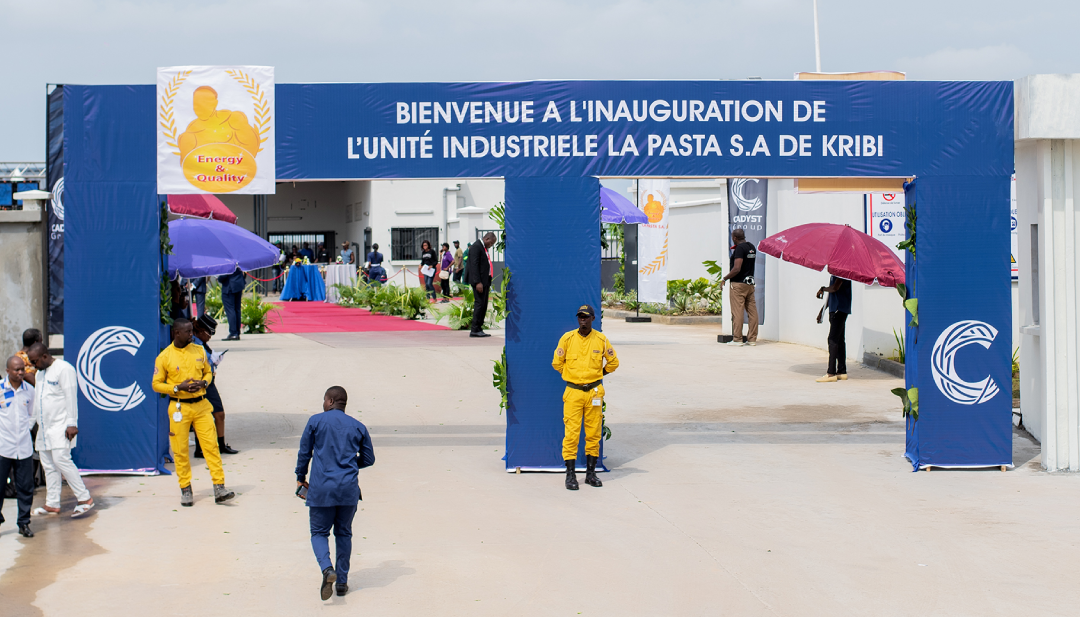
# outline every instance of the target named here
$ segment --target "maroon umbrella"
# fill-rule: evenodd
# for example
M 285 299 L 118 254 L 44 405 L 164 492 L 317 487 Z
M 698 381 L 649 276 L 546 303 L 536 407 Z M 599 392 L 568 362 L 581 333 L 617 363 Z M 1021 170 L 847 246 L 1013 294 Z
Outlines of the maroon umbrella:
M 823 223 L 812 223 L 794 227 L 764 239 L 756 247 L 762 252 L 805 267 L 820 271 L 827 267 L 831 275 L 867 284 L 877 283 L 886 287 L 894 287 L 905 282 L 905 267 L 890 248 L 878 240 L 849 226 Z
M 238 217 L 215 196 L 210 194 L 186 194 L 182 195 L 168 195 L 168 207 L 171 214 L 187 217 L 223 221 L 229 223 L 235 223 Z

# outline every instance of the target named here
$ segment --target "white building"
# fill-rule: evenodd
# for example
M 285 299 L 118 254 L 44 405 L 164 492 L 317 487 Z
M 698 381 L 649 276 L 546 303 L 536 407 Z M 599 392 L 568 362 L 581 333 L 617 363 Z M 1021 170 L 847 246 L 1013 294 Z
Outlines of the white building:
M 488 209 L 503 200 L 503 181 L 499 179 L 477 180 L 408 180 L 285 182 L 277 184 L 277 193 L 268 197 L 268 230 L 271 243 L 281 240 L 287 252 L 292 244 L 309 242 L 313 251 L 317 241 L 324 241 L 331 246 L 335 257 L 340 253 L 342 241 L 349 241 L 362 257 L 373 244 L 378 244 L 386 260 L 384 264 L 388 275 L 400 281 L 399 271 L 404 267 L 415 273 L 419 264 L 418 251 L 422 238 L 430 239 L 433 245 L 460 240 L 463 248 L 476 239 L 476 231 L 498 227 L 487 215 Z M 256 227 L 253 197 L 224 195 L 220 199 L 239 217 L 236 223 L 252 231 Z M 416 277 L 411 275 L 407 285 L 416 285 Z

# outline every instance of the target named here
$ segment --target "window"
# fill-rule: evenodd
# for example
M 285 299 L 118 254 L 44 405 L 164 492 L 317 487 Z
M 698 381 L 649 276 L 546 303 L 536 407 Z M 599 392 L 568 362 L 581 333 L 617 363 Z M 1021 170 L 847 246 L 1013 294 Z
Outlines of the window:
M 437 252 L 439 231 L 438 227 L 425 227 L 421 228 L 391 228 L 391 260 L 419 260 L 421 253 L 421 244 L 426 239 Z
M 314 255 L 320 242 L 329 249 L 331 262 L 336 256 L 335 232 L 269 232 L 268 241 L 272 244 L 281 243 L 282 249 L 286 256 L 290 255 L 292 246 L 302 249 L 305 243 Z

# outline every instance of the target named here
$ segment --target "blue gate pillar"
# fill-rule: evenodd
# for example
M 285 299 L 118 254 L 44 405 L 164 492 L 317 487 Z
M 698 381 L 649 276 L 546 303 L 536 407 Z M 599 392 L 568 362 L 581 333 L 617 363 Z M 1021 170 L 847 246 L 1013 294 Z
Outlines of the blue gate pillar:
M 506 264 L 511 273 L 510 312 L 506 326 L 506 350 L 509 386 L 505 461 L 507 469 L 563 469 L 561 446 L 563 432 L 561 396 L 564 388 L 561 378 L 551 366 L 553 352 L 561 335 L 576 327 L 575 310 L 584 303 L 600 309 L 600 200 L 598 179 L 591 177 L 508 177 L 505 182 L 506 220 Z
M 990 176 L 923 176 L 907 189 L 907 204 L 916 210 L 916 256 L 906 255 L 909 296 L 918 299 L 918 325 L 906 327 L 906 387 L 918 387 L 919 419 L 907 418 L 907 455 L 916 469 L 928 467 L 983 467 L 1012 464 L 1011 297 L 1010 264 L 1010 175 Z

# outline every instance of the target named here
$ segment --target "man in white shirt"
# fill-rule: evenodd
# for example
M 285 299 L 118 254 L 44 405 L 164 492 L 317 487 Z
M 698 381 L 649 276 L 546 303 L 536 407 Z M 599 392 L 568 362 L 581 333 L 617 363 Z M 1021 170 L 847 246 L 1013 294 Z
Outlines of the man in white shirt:
M 28 350 L 28 356 L 38 371 L 34 406 L 39 427 L 35 444 L 46 476 L 47 495 L 45 507 L 35 509 L 34 514 L 55 514 L 60 512 L 61 477 L 66 480 L 78 501 L 72 518 L 80 517 L 94 507 L 94 503 L 81 478 L 79 471 L 72 460 L 71 451 L 76 445 L 78 413 L 78 387 L 76 369 L 67 361 L 54 359 L 42 343 L 36 343 Z
M 33 497 L 33 448 L 30 431 L 34 424 L 33 412 L 34 388 L 25 379 L 25 364 L 19 356 L 12 356 L 6 361 L 6 376 L 0 383 L 0 525 L 4 522 L 2 510 L 4 498 L 4 486 L 10 472 L 14 470 L 14 483 L 18 504 L 18 527 L 20 535 L 29 538 L 35 536 L 29 527 Z

